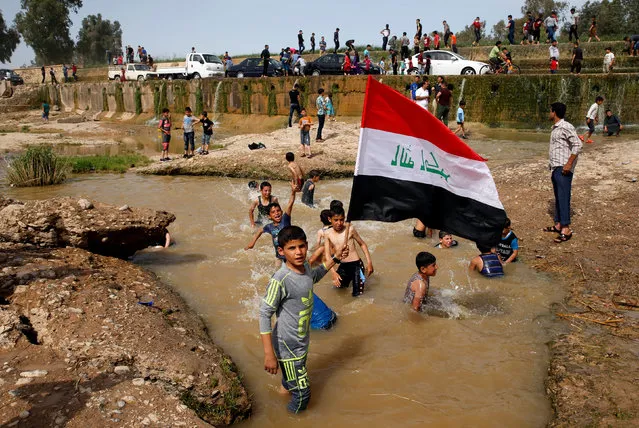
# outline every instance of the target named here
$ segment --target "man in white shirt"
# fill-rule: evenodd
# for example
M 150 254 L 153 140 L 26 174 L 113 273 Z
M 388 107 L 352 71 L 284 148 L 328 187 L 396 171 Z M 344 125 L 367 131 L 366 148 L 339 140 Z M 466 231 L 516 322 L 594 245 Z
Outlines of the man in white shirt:
M 576 12 L 576 10 L 574 7 L 570 9 L 571 17 L 571 24 L 569 34 L 569 40 L 571 43 L 573 34 L 575 38 L 575 42 L 579 40 L 578 29 L 579 20 L 579 16 Z
M 416 90 L 415 95 L 415 99 L 416 103 L 426 110 L 428 111 L 428 107 L 430 98 L 429 84 L 429 80 L 425 79 L 423 82 L 421 87 Z
M 603 66 L 603 72 L 606 73 L 610 73 L 613 69 L 615 62 L 615 56 L 613 52 L 612 54 L 611 47 L 607 47 L 606 49 L 606 53 L 604 57 Z
M 380 31 L 380 34 L 383 36 L 382 41 L 382 50 L 385 51 L 387 46 L 390 35 L 390 33 L 389 24 L 386 24 L 385 28 Z

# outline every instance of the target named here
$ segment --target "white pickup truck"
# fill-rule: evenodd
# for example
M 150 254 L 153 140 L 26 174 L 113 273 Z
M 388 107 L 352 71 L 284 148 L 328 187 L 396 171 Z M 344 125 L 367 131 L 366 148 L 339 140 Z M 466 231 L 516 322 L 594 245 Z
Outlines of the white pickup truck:
M 109 80 L 121 80 L 122 71 L 123 67 L 125 71 L 125 79 L 128 81 L 134 81 L 136 80 L 141 81 L 149 79 L 156 78 L 156 75 L 148 65 L 136 63 L 136 64 L 131 63 L 129 64 L 109 66 L 108 76 Z
M 222 61 L 216 55 L 205 53 L 189 53 L 186 57 L 185 66 L 181 67 L 170 67 L 162 68 L 158 67 L 155 71 L 157 77 L 171 80 L 174 79 L 191 79 L 208 78 L 217 76 L 224 77 L 224 67 Z

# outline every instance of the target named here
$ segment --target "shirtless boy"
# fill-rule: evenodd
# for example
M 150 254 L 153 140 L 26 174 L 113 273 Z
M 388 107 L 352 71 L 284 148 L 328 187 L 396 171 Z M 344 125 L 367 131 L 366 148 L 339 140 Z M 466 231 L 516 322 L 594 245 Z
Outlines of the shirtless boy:
M 249 219 L 251 227 L 255 227 L 256 224 L 261 224 L 269 215 L 269 207 L 271 203 L 278 203 L 278 199 L 271 194 L 272 190 L 272 186 L 269 182 L 265 181 L 260 184 L 260 195 L 251 205 L 249 212 Z M 257 219 L 255 221 L 254 212 L 257 207 L 258 213 Z
M 410 304 L 413 310 L 418 312 L 422 310 L 427 300 L 429 288 L 429 278 L 436 275 L 438 267 L 435 256 L 427 252 L 420 252 L 416 257 L 416 265 L 418 270 L 408 281 L 403 300 L 406 303 Z
M 370 276 L 374 271 L 370 254 L 366 244 L 352 225 L 349 228 L 348 237 L 345 236 L 346 232 L 345 213 L 343 207 L 336 207 L 331 210 L 331 220 L 332 228 L 325 231 L 324 235 L 325 241 L 324 259 L 327 263 L 330 259 L 330 255 L 334 253 L 336 248 L 339 248 L 345 245 L 345 240 L 349 252 L 347 257 L 342 261 L 338 269 L 331 268 L 334 286 L 340 288 L 346 288 L 353 282 L 352 296 L 357 296 L 364 293 L 364 289 L 365 281 L 363 264 L 355 247 L 355 241 L 361 247 L 366 259 L 366 277 Z
M 295 187 L 297 191 L 301 191 L 304 182 L 303 177 L 304 179 L 304 173 L 300 166 L 295 162 L 295 155 L 291 152 L 287 152 L 285 156 L 288 163 L 288 167 L 291 173 L 292 178 L 291 182 Z

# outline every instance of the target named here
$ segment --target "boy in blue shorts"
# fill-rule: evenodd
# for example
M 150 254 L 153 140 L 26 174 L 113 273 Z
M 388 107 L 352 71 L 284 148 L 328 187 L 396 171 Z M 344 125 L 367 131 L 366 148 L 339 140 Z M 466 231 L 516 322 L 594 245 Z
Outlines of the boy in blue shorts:
M 312 270 L 306 259 L 308 247 L 306 235 L 302 229 L 296 226 L 287 226 L 281 230 L 277 247 L 278 255 L 286 262 L 271 278 L 260 308 L 259 324 L 264 352 L 264 370 L 271 374 L 277 374 L 278 368 L 282 369 L 282 385 L 279 392 L 291 394 L 291 399 L 287 407 L 290 412 L 298 413 L 306 409 L 311 397 L 310 382 L 306 366 L 306 362 L 310 340 L 311 315 L 314 308 L 313 285 L 322 279 L 331 268 L 348 254 L 344 246 L 339 247 L 326 263 Z M 275 326 L 270 325 L 273 315 L 278 316 Z
M 291 185 L 292 189 L 290 199 L 285 212 L 283 212 L 279 203 L 274 202 L 268 205 L 268 210 L 269 217 L 272 221 L 272 223 L 267 224 L 257 232 L 250 243 L 245 248 L 245 250 L 252 249 L 259 238 L 263 233 L 267 233 L 271 235 L 273 244 L 275 250 L 275 254 L 278 260 L 278 266 L 286 257 L 278 252 L 278 236 L 281 230 L 291 225 L 291 214 L 295 199 L 297 188 Z

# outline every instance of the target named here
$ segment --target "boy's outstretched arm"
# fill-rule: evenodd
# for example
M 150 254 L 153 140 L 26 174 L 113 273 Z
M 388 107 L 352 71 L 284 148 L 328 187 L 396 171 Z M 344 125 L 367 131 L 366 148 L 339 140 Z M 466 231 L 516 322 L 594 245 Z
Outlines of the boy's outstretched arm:
M 353 238 L 360 246 L 365 256 L 367 262 L 366 271 L 367 277 L 373 274 L 374 270 L 369 250 L 366 243 L 363 240 L 355 229 L 353 229 Z
M 251 227 L 253 227 L 255 226 L 254 215 L 254 211 L 258 204 L 258 200 L 254 200 L 249 209 L 249 219 Z
M 295 200 L 296 193 L 296 189 L 295 184 L 292 183 L 291 186 L 292 189 L 290 198 L 285 213 L 291 216 L 292 211 Z
M 247 250 L 252 249 L 259 238 L 263 233 L 264 231 L 262 227 L 256 234 L 255 234 L 252 240 L 245 248 L 245 250 Z

